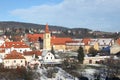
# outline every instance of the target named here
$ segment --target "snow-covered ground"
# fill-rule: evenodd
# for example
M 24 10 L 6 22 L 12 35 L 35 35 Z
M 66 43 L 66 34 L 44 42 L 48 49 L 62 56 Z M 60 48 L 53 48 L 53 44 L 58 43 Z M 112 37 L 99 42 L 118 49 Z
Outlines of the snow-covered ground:
M 41 70 L 41 68 L 36 71 L 41 74 L 40 78 L 38 79 L 43 80 L 78 80 L 78 78 L 74 77 L 63 70 L 63 69 L 56 67 L 58 70 L 58 71 L 55 76 L 54 78 L 49 78 L 46 76 L 47 70 L 46 68 L 42 68 Z
M 40 68 L 36 71 L 41 74 L 40 75 L 40 76 L 38 80 L 40 79 L 41 80 L 80 80 L 76 77 L 73 77 L 73 76 L 69 74 L 61 68 L 57 67 L 52 67 L 54 70 L 54 68 L 58 70 L 55 74 L 55 75 L 54 79 L 52 76 L 52 78 L 48 78 L 47 75 L 47 70 L 51 68 L 47 68 L 47 69 L 43 67 L 44 68 Z M 80 73 L 85 77 L 86 77 L 90 80 L 95 80 L 94 75 L 96 73 L 100 73 L 100 70 L 99 70 L 92 68 L 86 68 L 82 71 L 79 71 L 79 73 Z M 99 80 L 105 80 L 105 77 L 103 73 L 101 73 L 101 79 Z M 97 66 L 98 67 L 102 65 L 98 65 L 94 64 L 96 65 L 93 64 L 89 66 Z

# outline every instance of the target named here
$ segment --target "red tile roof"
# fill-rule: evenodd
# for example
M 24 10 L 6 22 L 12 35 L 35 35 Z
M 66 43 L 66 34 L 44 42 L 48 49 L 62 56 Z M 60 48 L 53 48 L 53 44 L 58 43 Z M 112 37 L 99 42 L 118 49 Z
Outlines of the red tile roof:
M 5 53 L 5 49 L 1 49 L 0 52 L 1 53 Z
M 22 54 L 23 53 L 19 53 L 15 50 L 13 51 L 9 54 L 8 53 L 4 59 L 25 59 L 24 55 L 23 57 Z
M 79 41 L 66 41 L 66 43 L 79 43 Z
M 43 34 L 27 34 L 27 37 L 30 42 L 34 42 L 38 41 L 39 38 L 43 39 Z
M 70 38 L 60 38 L 52 37 L 51 42 L 51 44 L 56 45 L 65 45 L 67 41 L 72 41 L 72 39 Z
M 42 52 L 40 51 L 26 51 L 22 54 L 27 55 L 34 55 L 34 54 L 38 56 L 41 56 L 42 54 Z
M 86 45 L 88 45 L 91 40 L 90 38 L 85 38 L 82 40 L 82 44 L 83 43 Z
M 0 46 L 0 48 L 12 48 L 10 47 L 19 48 L 28 48 L 30 47 L 23 42 L 5 42 L 4 44 Z

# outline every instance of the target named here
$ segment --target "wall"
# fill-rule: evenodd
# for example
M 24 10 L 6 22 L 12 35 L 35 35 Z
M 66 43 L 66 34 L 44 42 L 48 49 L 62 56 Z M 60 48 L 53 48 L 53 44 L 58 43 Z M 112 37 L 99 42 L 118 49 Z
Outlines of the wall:
M 25 66 L 25 59 L 5 59 L 4 62 L 4 67 L 7 68 L 17 68 L 17 66 Z M 21 63 L 21 61 L 22 61 L 22 62 Z

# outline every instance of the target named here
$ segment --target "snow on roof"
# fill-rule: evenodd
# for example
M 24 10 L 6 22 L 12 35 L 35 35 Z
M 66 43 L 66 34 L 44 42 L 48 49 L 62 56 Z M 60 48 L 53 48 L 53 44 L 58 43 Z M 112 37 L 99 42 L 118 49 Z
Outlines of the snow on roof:
M 109 45 L 112 39 L 98 39 L 99 46 L 100 45 Z

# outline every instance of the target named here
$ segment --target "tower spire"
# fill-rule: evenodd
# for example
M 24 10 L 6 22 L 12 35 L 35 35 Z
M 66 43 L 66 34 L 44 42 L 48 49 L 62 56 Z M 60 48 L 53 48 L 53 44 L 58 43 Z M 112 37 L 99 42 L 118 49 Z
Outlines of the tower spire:
M 47 22 L 45 29 L 45 33 L 49 33 L 48 23 Z

